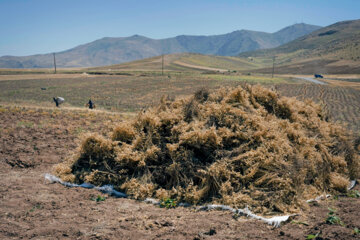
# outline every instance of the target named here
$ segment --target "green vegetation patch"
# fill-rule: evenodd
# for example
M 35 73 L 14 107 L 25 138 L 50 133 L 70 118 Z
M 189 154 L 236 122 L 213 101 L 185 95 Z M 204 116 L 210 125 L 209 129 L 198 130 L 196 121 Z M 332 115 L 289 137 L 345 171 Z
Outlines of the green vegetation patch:
M 92 197 L 91 200 L 97 202 L 101 202 L 106 200 L 106 197 L 99 195 L 96 197 Z
M 177 201 L 174 199 L 168 198 L 164 198 L 166 199 L 162 199 L 160 202 L 160 206 L 161 208 L 165 208 L 170 209 L 168 208 L 173 208 L 177 207 Z
M 335 225 L 335 224 L 343 226 L 344 225 L 339 216 L 336 215 L 336 210 L 331 208 L 327 208 L 329 209 L 328 217 L 327 217 L 325 222 L 329 224 Z

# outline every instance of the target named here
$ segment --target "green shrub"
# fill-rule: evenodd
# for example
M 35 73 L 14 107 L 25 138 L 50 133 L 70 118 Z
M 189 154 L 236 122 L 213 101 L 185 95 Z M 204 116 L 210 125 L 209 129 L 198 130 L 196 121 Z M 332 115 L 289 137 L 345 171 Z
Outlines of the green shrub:
M 326 223 L 334 225 L 343 225 L 343 223 L 339 217 L 335 215 L 336 210 L 331 208 L 328 208 L 329 210 L 328 216 L 326 220 Z
M 96 197 L 92 197 L 91 200 L 94 201 L 99 202 L 107 200 L 106 199 L 106 197 L 99 195 Z
M 177 203 L 174 199 L 168 198 L 166 198 L 160 201 L 160 207 L 162 208 L 166 208 L 168 209 L 177 207 Z

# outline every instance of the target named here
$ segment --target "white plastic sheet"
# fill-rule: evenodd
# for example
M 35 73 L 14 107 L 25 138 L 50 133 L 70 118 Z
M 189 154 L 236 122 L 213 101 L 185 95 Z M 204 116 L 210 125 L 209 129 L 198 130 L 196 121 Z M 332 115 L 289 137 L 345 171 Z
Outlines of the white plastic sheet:
M 354 188 L 354 186 L 355 186 L 357 181 L 355 180 L 351 180 L 349 186 L 348 185 L 348 190 L 352 190 L 350 189 Z
M 232 212 L 233 214 L 237 214 L 246 216 L 255 219 L 260 220 L 266 223 L 275 227 L 279 227 L 280 226 L 282 222 L 284 222 L 288 221 L 291 217 L 296 215 L 276 216 L 270 218 L 266 218 L 261 216 L 259 216 L 251 212 L 247 207 L 244 209 L 235 209 L 229 206 L 225 205 L 220 205 L 212 204 L 210 205 L 206 205 L 198 207 L 197 206 L 197 210 L 202 211 L 207 211 L 215 209 L 219 210 L 223 210 Z M 156 205 L 160 205 L 160 201 L 157 200 L 152 198 L 148 198 L 144 200 L 144 202 Z M 189 204 L 185 204 L 181 203 L 177 205 L 179 206 L 183 206 L 185 207 L 190 206 Z
M 105 193 L 118 198 L 126 198 L 127 196 L 126 194 L 115 190 L 112 185 L 106 185 L 99 187 L 93 185 L 88 183 L 76 184 L 63 181 L 59 178 L 53 175 L 47 173 L 44 177 L 46 178 L 44 179 L 52 183 L 59 183 L 67 187 L 81 187 L 89 189 L 95 189 L 103 193 Z
M 262 221 L 266 223 L 275 227 L 279 227 L 280 226 L 282 222 L 284 222 L 288 221 L 291 217 L 296 215 L 275 216 L 270 218 L 266 218 L 261 216 L 259 216 L 251 212 L 247 207 L 243 209 L 235 209 L 225 205 L 217 205 L 211 204 L 213 205 L 207 205 L 199 207 L 198 210 L 204 210 L 219 209 L 229 211 L 235 214 L 243 215 L 248 217 Z

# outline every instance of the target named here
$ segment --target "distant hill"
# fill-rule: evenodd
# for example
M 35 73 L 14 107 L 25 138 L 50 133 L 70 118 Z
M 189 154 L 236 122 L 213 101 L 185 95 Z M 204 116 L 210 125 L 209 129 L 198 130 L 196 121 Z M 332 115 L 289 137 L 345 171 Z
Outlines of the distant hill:
M 241 71 L 247 69 L 255 69 L 262 66 L 243 58 L 228 56 L 219 56 L 190 53 L 178 53 L 174 54 L 164 55 L 163 59 L 164 61 L 164 71 L 198 71 L 203 72 L 205 71 L 214 72 Z M 162 71 L 162 56 L 153 57 L 124 63 L 99 67 L 88 68 L 87 71 L 97 72 L 95 71 L 105 72 L 128 71 Z
M 252 58 L 256 62 L 262 61 L 271 64 L 270 59 L 276 56 L 276 73 L 302 73 L 306 74 L 321 73 L 360 73 L 360 20 L 347 21 L 339 22 L 313 32 L 281 46 L 271 49 L 253 51 L 239 54 L 240 57 Z M 270 64 L 269 67 L 257 71 L 266 73 L 272 71 Z
M 132 61 L 147 58 L 164 54 L 179 53 L 186 52 L 217 55 L 228 56 L 235 56 L 242 52 L 276 47 L 321 28 L 318 26 L 303 24 L 295 24 L 274 33 L 269 33 L 246 30 L 235 31 L 231 33 L 221 35 L 205 36 L 195 36 L 183 35 L 172 38 L 162 39 L 158 40 L 136 35 L 130 37 L 112 38 L 107 37 L 61 52 L 56 53 L 57 67 L 79 67 L 102 66 Z M 28 68 L 53 67 L 53 58 L 52 54 L 42 54 L 22 57 L 8 56 L 0 57 L 0 68 Z

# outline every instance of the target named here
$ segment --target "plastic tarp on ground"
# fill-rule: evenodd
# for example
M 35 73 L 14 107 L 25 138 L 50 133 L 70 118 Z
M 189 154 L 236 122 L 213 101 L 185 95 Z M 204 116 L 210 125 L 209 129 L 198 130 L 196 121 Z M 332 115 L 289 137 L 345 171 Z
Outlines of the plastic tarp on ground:
M 103 193 L 105 193 L 118 198 L 127 198 L 127 196 L 126 194 L 115 190 L 112 185 L 106 185 L 99 187 L 93 185 L 88 183 L 76 184 L 62 181 L 61 179 L 53 175 L 46 173 L 44 177 L 45 177 L 45 180 L 47 180 L 52 183 L 59 183 L 67 187 L 81 187 L 89 189 L 95 189 Z

